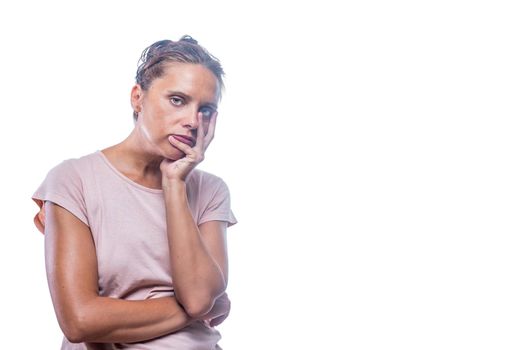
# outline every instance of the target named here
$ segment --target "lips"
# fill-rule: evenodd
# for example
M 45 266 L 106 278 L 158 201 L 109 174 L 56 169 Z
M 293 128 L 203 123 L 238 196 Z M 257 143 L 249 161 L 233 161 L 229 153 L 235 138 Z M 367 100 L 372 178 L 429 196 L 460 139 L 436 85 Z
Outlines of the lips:
M 172 135 L 175 139 L 188 145 L 191 147 L 193 147 L 195 143 L 194 139 L 192 137 L 188 137 L 188 136 L 173 134 L 175 135 Z

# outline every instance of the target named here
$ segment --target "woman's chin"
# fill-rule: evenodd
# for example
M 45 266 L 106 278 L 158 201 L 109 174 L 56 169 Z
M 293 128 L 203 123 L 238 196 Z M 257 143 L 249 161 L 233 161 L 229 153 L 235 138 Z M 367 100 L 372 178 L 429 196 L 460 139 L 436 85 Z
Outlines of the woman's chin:
M 184 157 L 185 157 L 185 153 L 178 149 L 174 147 L 170 147 L 172 148 L 167 152 L 165 152 L 165 158 L 174 161 L 178 160 Z

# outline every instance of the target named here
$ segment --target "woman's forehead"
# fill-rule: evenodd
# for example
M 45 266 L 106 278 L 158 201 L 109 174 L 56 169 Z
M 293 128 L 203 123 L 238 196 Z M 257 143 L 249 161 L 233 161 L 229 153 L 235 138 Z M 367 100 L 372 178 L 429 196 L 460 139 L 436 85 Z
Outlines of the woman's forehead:
M 184 94 L 196 97 L 205 97 L 205 99 L 217 100 L 219 93 L 219 81 L 212 71 L 200 64 L 184 63 L 175 62 L 169 63 L 164 67 L 164 71 L 162 76 L 154 80 L 151 87 L 155 86 L 161 90 L 178 91 L 183 92 Z

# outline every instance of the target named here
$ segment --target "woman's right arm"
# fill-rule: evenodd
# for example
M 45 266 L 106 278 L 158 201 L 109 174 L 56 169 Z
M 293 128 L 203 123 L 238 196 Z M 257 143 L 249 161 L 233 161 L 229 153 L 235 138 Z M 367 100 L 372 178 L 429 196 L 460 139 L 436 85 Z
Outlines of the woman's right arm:
M 131 301 L 98 296 L 98 272 L 95 248 L 90 229 L 86 225 L 67 210 L 47 200 L 45 204 L 46 221 L 45 226 L 45 256 L 47 277 L 53 303 L 59 324 L 67 339 L 73 343 L 86 342 L 114 343 L 143 341 L 164 335 L 183 328 L 193 321 L 173 297 L 169 297 L 136 301 Z

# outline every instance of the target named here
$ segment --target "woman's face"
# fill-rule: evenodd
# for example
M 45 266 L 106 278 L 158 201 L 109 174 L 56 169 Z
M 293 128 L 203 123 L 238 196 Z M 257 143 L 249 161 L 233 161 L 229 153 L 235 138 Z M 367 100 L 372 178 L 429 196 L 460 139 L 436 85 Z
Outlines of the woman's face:
M 131 98 L 134 109 L 139 113 L 135 127 L 145 142 L 144 146 L 148 151 L 166 158 L 174 160 L 182 158 L 186 155 L 171 144 L 168 140 L 169 135 L 184 136 L 193 140 L 192 147 L 196 139 L 197 128 L 202 127 L 207 134 L 210 116 L 216 111 L 219 94 L 219 81 L 209 69 L 200 64 L 182 63 L 175 62 L 167 64 L 162 76 L 153 80 L 147 91 L 142 90 L 138 84 L 133 87 Z M 203 125 L 199 125 L 198 118 L 199 111 L 203 116 Z

